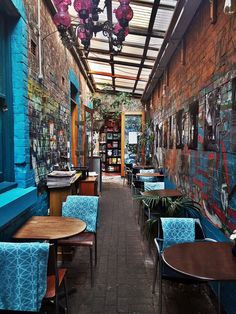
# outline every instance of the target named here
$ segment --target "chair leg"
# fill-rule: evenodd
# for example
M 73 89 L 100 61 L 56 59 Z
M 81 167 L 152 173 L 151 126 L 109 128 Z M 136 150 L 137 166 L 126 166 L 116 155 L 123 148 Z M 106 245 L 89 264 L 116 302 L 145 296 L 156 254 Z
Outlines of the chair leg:
M 160 260 L 159 263 L 159 313 L 162 314 L 162 266 Z
M 90 266 L 91 280 L 91 287 L 93 287 L 94 283 L 93 268 L 93 248 L 91 247 L 89 247 L 90 253 Z
M 97 264 L 97 236 L 95 232 L 95 267 Z
M 152 292 L 154 295 L 155 291 L 155 287 L 157 278 L 157 276 L 158 262 L 157 253 L 155 259 L 154 272 L 154 276 L 153 281 Z
M 221 312 L 221 283 L 219 280 L 218 285 L 218 313 L 220 314 Z
M 69 309 L 68 294 L 67 287 L 66 278 L 64 278 L 63 283 L 65 295 L 66 314 L 69 314 Z

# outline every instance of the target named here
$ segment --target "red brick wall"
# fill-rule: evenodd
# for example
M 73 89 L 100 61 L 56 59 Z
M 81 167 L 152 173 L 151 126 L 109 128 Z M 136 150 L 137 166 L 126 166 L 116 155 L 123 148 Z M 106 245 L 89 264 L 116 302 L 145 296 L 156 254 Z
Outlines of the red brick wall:
M 157 85 L 152 96 L 152 103 L 154 108 L 153 115 L 156 124 L 162 125 L 170 115 L 174 116 L 179 109 L 184 109 L 184 113 L 188 111 L 188 106 L 195 100 L 199 102 L 198 145 L 196 150 L 190 150 L 186 144 L 180 149 L 175 149 L 176 128 L 172 135 L 174 139 L 174 149 L 167 149 L 160 147 L 156 148 L 157 159 L 164 160 L 164 164 L 168 169 L 174 181 L 187 193 L 202 203 L 204 213 L 219 227 L 225 230 L 236 228 L 236 198 L 233 194 L 236 181 L 236 175 L 231 171 L 232 167 L 236 168 L 233 134 L 234 116 L 232 109 L 232 80 L 236 75 L 236 15 L 228 16 L 223 13 L 223 7 L 224 1 L 218 0 L 217 22 L 211 25 L 210 14 L 210 1 L 203 1 L 184 37 L 185 48 L 184 55 L 184 64 L 181 63 L 181 46 L 177 49 L 170 61 L 167 69 L 169 80 L 165 96 L 163 96 L 163 83 L 167 82 L 162 78 L 160 82 L 159 93 Z M 213 92 L 219 89 L 219 96 L 221 109 L 220 113 L 217 143 L 217 149 L 208 149 L 204 146 L 205 118 L 205 108 L 206 98 L 209 92 Z M 232 193 L 228 199 L 229 203 L 227 209 L 222 203 L 222 191 L 225 186 L 228 194 Z M 173 125 L 176 127 L 176 120 Z

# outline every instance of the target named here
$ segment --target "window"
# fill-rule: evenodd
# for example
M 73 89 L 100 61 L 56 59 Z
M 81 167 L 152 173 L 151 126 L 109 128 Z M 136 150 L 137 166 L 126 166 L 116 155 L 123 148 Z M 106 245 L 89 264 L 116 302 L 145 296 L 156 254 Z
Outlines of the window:
M 9 45 L 8 41 L 9 41 L 8 25 L 9 21 L 6 19 L 4 15 L 0 13 L 0 73 L 0 182 L 5 181 L 14 181 L 13 170 L 13 130 L 13 122 L 12 120 L 13 116 L 11 102 L 11 91 L 10 68 L 11 68 L 10 64 Z

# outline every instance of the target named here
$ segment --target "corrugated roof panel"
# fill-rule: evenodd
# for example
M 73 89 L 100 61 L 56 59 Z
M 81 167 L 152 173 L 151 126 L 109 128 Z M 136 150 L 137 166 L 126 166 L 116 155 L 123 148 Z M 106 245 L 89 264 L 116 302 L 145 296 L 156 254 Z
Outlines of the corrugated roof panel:
M 155 51 L 148 49 L 147 54 L 148 57 L 152 57 L 156 58 L 158 54 L 158 51 Z
M 131 5 L 133 12 L 133 19 L 130 21 L 129 26 L 132 27 L 142 27 L 147 29 L 149 24 L 152 8 L 150 7 L 145 7 L 140 4 L 141 5 L 132 4 L 131 2 L 130 6 Z
M 141 89 L 139 90 L 145 89 L 146 83 L 146 82 L 139 81 L 137 84 L 137 89 Z
M 166 31 L 168 29 L 170 21 L 173 15 L 173 11 L 168 10 L 158 9 L 157 14 L 155 20 L 153 29 L 156 30 L 161 30 Z
M 159 38 L 151 37 L 150 40 L 149 47 L 154 48 L 160 49 L 161 46 L 163 42 L 163 39 Z
M 120 87 L 117 87 L 117 91 L 124 92 L 132 93 L 133 90 L 129 88 L 125 89 L 127 88 Z
M 140 64 L 140 60 L 136 58 L 129 58 L 117 55 L 118 56 L 114 56 L 114 59 L 115 61 L 128 62 L 139 64 Z M 142 57 L 140 54 L 140 58 Z
M 101 83 L 106 81 L 110 83 L 112 82 L 112 77 L 99 75 L 93 74 L 94 81 L 95 80 L 97 83 Z
M 89 66 L 92 72 L 93 71 L 104 72 L 109 72 L 110 74 L 111 70 L 111 66 L 109 64 L 102 62 L 88 61 Z
M 134 81 L 129 80 L 121 79 L 116 78 L 116 84 L 120 86 L 126 86 L 132 88 L 134 85 Z
M 90 47 L 93 48 L 97 49 L 101 49 L 109 51 L 109 46 L 108 42 L 106 43 L 107 42 L 103 42 L 96 40 L 91 40 L 91 42 Z
M 137 54 L 142 56 L 143 54 L 143 48 L 139 48 L 127 46 L 124 45 L 122 51 L 122 52 L 126 53 Z
M 115 74 L 125 75 L 132 76 L 136 76 L 138 72 L 138 68 L 134 68 L 123 66 L 118 65 L 120 66 L 115 66 Z
M 127 44 L 132 43 L 144 45 L 145 43 L 146 37 L 144 36 L 134 35 L 128 34 L 125 39 L 125 41 Z

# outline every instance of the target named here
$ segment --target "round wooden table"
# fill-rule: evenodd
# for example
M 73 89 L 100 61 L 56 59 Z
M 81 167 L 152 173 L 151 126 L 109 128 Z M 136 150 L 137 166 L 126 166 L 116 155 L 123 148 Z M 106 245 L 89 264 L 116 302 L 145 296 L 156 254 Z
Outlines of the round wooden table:
M 150 190 L 142 192 L 142 195 L 147 196 L 156 196 L 154 195 L 161 197 L 179 197 L 184 195 L 178 190 L 176 189 L 164 189 L 162 190 Z
M 232 247 L 232 243 L 216 242 L 194 242 L 192 243 L 183 243 L 174 245 L 164 250 L 162 256 L 165 263 L 177 272 L 202 280 L 213 281 L 218 281 L 218 313 L 221 313 L 221 286 L 220 281 L 236 281 L 236 257 L 234 257 L 231 251 Z
M 165 263 L 176 271 L 195 278 L 205 280 L 221 281 L 236 280 L 236 257 L 234 257 L 231 251 L 232 245 L 231 243 L 219 242 L 195 242 L 191 243 L 183 243 L 174 245 L 164 250 L 163 255 L 163 259 Z
M 16 232 L 13 236 L 14 239 L 20 239 L 43 240 L 50 240 L 54 241 L 65 238 L 78 234 L 84 231 L 86 227 L 86 223 L 79 219 L 60 216 L 33 216 L 23 224 Z

